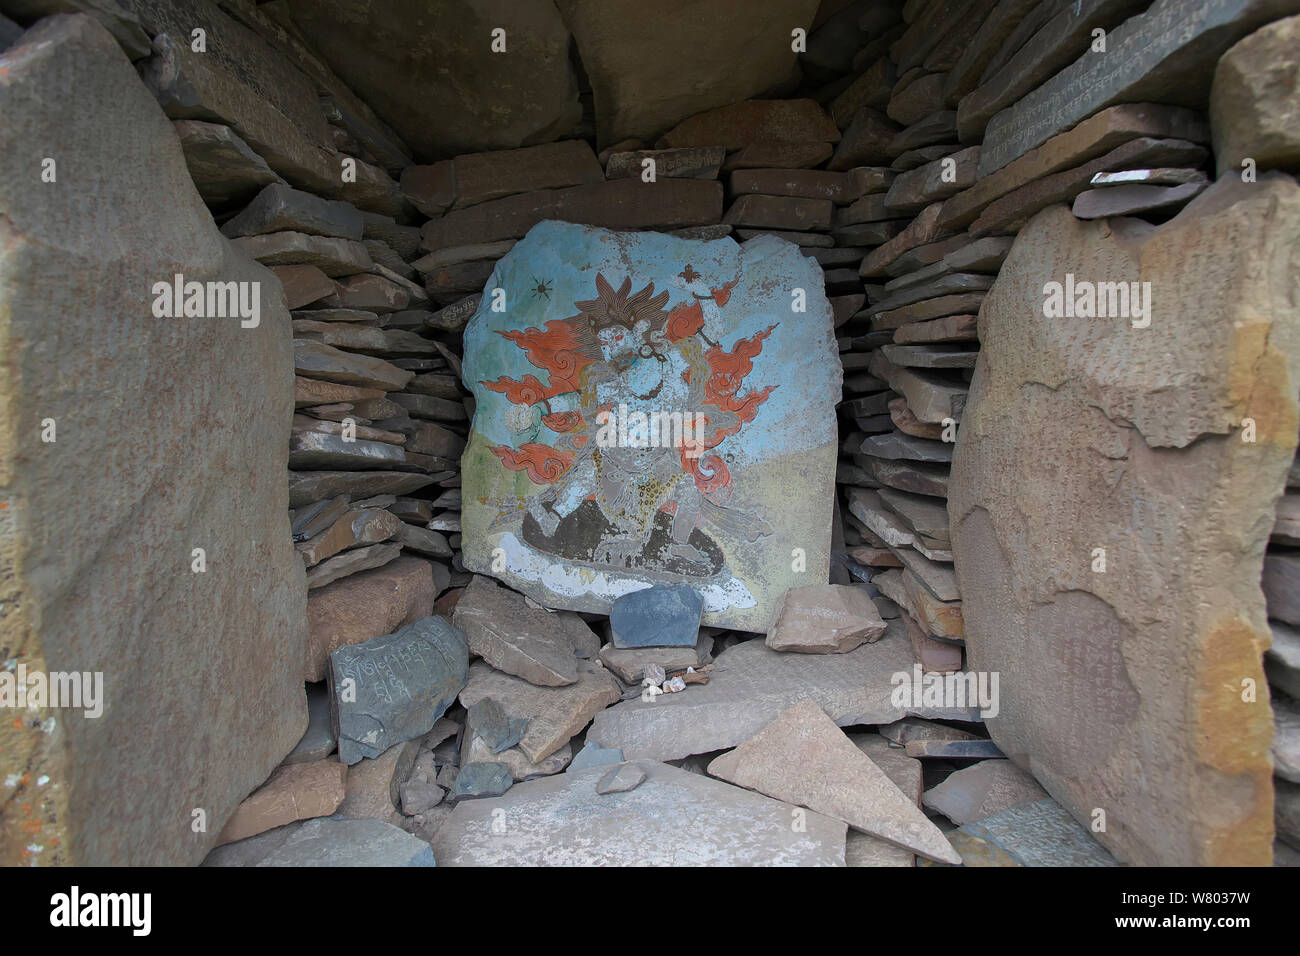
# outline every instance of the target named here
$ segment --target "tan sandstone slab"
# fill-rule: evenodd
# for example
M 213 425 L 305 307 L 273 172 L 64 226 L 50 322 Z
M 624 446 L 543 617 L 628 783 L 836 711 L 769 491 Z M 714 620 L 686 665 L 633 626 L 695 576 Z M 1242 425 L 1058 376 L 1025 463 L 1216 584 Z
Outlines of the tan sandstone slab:
M 859 830 L 877 836 L 939 862 L 960 863 L 960 858 L 937 828 L 916 805 L 915 797 L 909 799 L 873 761 L 842 732 L 814 701 L 804 700 L 790 707 L 758 733 L 736 749 L 713 760 L 708 766 L 709 774 L 840 820 Z
M 1272 859 L 1271 720 L 1267 709 L 1241 701 L 1241 679 L 1263 681 L 1262 650 L 1269 639 L 1259 582 L 1264 547 L 1295 451 L 1300 387 L 1300 321 L 1290 263 L 1300 232 L 1300 190 L 1289 177 L 1267 174 L 1249 185 L 1228 175 L 1160 227 L 1129 219 L 1081 223 L 1060 206 L 1042 211 L 1021 232 L 980 317 L 981 353 L 958 442 L 949 505 L 970 667 L 1001 673 L 1001 712 L 988 722 L 995 741 L 1084 822 L 1096 806 L 1108 809 L 1108 829 L 1096 836 L 1123 862 L 1166 865 L 1266 864 Z M 1081 279 L 1150 282 L 1153 306 L 1145 328 L 1124 316 L 1078 321 L 1045 318 L 1041 306 L 1044 285 L 1070 273 Z M 1020 464 L 1027 458 L 1054 464 L 1050 471 L 1026 471 Z M 1243 441 L 1239 430 L 1247 417 L 1255 422 L 1255 442 Z M 1096 547 L 1105 547 L 1107 573 L 1093 570 Z
M 822 584 L 789 589 L 776 605 L 766 641 L 767 646 L 778 651 L 812 654 L 841 654 L 878 639 L 886 632 L 886 626 L 865 588 L 854 585 Z
M 227 821 L 218 838 L 218 845 L 237 841 L 298 820 L 330 815 L 344 800 L 348 770 L 346 765 L 334 759 L 328 758 L 312 762 L 291 764 L 279 767 L 264 784 L 245 799 Z

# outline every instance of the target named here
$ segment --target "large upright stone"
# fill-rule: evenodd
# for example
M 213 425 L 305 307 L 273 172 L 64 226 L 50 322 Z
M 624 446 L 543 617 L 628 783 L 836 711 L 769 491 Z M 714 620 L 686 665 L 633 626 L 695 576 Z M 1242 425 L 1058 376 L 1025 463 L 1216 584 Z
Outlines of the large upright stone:
M 552 0 L 524 3 L 507 0 L 453 0 L 432 4 L 422 0 L 292 0 L 289 5 L 296 25 L 334 71 L 390 125 L 423 160 L 467 152 L 509 148 L 552 140 L 570 131 L 581 118 L 577 86 L 569 55 L 570 34 Z M 498 29 L 504 32 L 504 51 L 496 52 L 492 47 Z
M 558 5 L 571 30 L 594 93 L 599 148 L 633 137 L 651 140 L 685 116 L 755 96 L 789 81 L 797 68 L 790 32 L 795 26 L 809 27 L 819 0 L 767 0 L 760 17 L 752 14 L 748 0 L 715 0 L 702 4 L 672 4 L 649 12 L 639 0 L 558 0 Z
M 239 801 L 266 778 L 303 733 L 307 723 L 301 672 L 305 585 L 288 527 L 284 474 L 293 401 L 289 321 L 273 274 L 242 256 L 220 235 L 190 178 L 175 132 L 110 34 L 89 16 L 41 20 L 0 57 L 0 347 L 7 369 L 0 376 L 0 601 L 4 606 L 4 654 L 33 671 L 102 672 L 102 715 L 88 719 L 81 710 L 39 707 L 0 722 L 0 862 L 9 864 L 182 865 L 200 862 Z M 176 272 L 193 281 L 246 282 L 262 304 L 259 326 L 242 329 L 239 318 L 157 318 L 153 312 L 155 282 L 171 283 Z M 58 161 L 58 184 L 41 184 L 35 146 Z M 240 706 L 214 691 L 214 674 L 239 689 Z M 194 833 L 187 822 L 196 806 L 207 810 L 208 833 Z M 193 573 L 194 548 L 206 551 L 207 572 Z M 68 335 L 69 315 L 94 334 Z M 69 502 L 93 502 L 93 520 Z
M 1293 255 L 1300 233 L 1300 190 L 1290 178 L 1270 173 L 1249 184 L 1228 175 L 1160 228 L 1135 220 L 1080 222 L 1059 205 L 1040 212 L 1020 234 L 980 315 L 981 352 L 955 453 L 949 505 L 970 667 L 1001 673 L 1001 712 L 987 722 L 996 743 L 1084 823 L 1098 806 L 1107 812 L 1107 830 L 1096 836 L 1124 862 L 1171 865 L 1267 864 L 1272 857 L 1269 709 L 1242 700 L 1242 679 L 1265 680 L 1260 659 L 1268 638 L 1260 581 L 1263 554 L 1300 428 L 1300 316 L 1294 294 Z M 1150 282 L 1147 318 L 1044 318 L 1045 285 L 1071 275 L 1078 281 Z M 1096 571 L 1096 548 L 1105 548 L 1106 573 Z M 1256 432 L 1250 442 L 1239 432 L 1248 419 Z M 1049 469 L 1025 469 L 1028 460 L 1053 463 Z
M 705 623 L 758 631 L 767 628 L 773 603 L 787 588 L 827 574 L 836 445 L 834 410 L 841 378 L 819 266 L 792 245 L 765 235 L 739 246 L 732 240 L 698 241 L 646 233 L 626 234 L 551 222 L 536 226 L 496 267 L 488 285 L 504 289 L 512 309 L 495 313 L 487 295 L 465 333 L 464 384 L 474 392 L 477 414 L 463 461 L 465 566 L 495 576 L 547 606 L 608 613 L 616 597 L 656 584 L 687 583 L 703 595 Z M 785 543 L 805 549 L 807 573 L 793 572 Z M 795 289 L 803 289 L 807 312 L 790 312 Z M 654 435 L 645 425 L 654 413 Z
M 1148 101 L 1203 107 L 1209 94 L 1216 61 L 1230 46 L 1257 27 L 1288 14 L 1300 12 L 1300 0 L 1158 0 L 1148 10 L 1125 21 L 1107 35 L 1107 50 L 1103 56 L 1085 50 L 1074 63 L 992 118 L 985 131 L 979 166 L 981 176 L 998 169 L 1065 129 L 1114 103 Z

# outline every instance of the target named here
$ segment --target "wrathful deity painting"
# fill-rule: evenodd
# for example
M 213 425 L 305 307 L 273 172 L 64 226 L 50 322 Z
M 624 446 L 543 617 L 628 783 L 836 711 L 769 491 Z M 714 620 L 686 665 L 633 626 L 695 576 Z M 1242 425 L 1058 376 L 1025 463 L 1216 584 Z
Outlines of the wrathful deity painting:
M 753 631 L 766 630 L 774 603 L 787 588 L 827 581 L 837 441 L 834 410 L 842 376 L 820 267 L 794 245 L 774 237 L 701 241 L 650 233 L 626 233 L 549 221 L 538 224 L 498 263 L 465 334 L 463 380 L 475 396 L 476 412 L 463 463 L 462 516 L 464 561 L 470 570 L 492 575 L 550 607 L 607 613 L 615 597 L 656 584 L 685 582 L 703 595 L 706 623 Z

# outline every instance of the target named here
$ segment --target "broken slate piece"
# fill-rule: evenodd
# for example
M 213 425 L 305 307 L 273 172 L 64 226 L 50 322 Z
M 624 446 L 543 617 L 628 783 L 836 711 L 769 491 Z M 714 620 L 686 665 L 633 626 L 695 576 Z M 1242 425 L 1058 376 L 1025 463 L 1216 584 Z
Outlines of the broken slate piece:
M 992 740 L 974 739 L 945 741 L 935 740 L 914 740 L 907 743 L 905 748 L 908 755 L 920 758 L 975 759 L 1005 758 L 1005 755 Z
M 361 643 L 340 647 L 330 655 L 329 682 L 334 704 L 334 726 L 339 740 L 339 759 L 350 766 L 365 757 L 377 757 L 392 746 L 428 732 L 464 687 L 468 676 L 468 648 L 464 635 L 439 616 L 426 616 L 393 633 Z
M 610 769 L 601 777 L 596 786 L 596 792 L 601 795 L 628 792 L 635 789 L 646 779 L 647 775 L 645 770 L 635 763 L 624 763 Z
M 885 632 L 887 627 L 865 588 L 852 585 L 818 584 L 789 590 L 778 605 L 765 643 L 774 650 L 801 653 L 845 653 L 863 644 L 878 640 Z
M 708 764 L 708 773 L 742 786 L 841 820 L 858 830 L 877 836 L 938 862 L 957 864 L 961 858 L 938 829 L 906 794 L 861 750 L 836 725 L 814 701 L 804 699 L 788 709 L 754 737 Z
M 602 748 L 592 742 L 587 742 L 582 749 L 573 759 L 565 772 L 573 772 L 591 768 L 624 763 L 624 757 L 622 751 L 616 748 Z
M 513 784 L 514 780 L 509 768 L 504 762 L 481 762 L 469 764 L 461 768 L 456 777 L 455 784 L 447 796 L 448 800 L 454 801 L 499 796 L 507 791 Z
M 1044 799 L 1049 796 L 1033 778 L 1008 760 L 986 760 L 951 773 L 942 783 L 924 792 L 923 803 L 925 807 L 943 814 L 959 826 L 979 821 L 997 812 L 1020 803 Z
M 704 603 L 699 593 L 688 584 L 672 585 L 657 585 L 627 594 L 615 600 L 610 616 L 610 624 L 614 646 L 621 649 L 666 646 L 693 646 L 697 643 Z
M 476 576 L 461 595 L 453 615 L 454 624 L 465 633 L 472 652 L 482 657 L 498 670 L 524 679 L 538 686 L 559 686 L 575 683 L 578 677 L 576 649 L 579 645 L 595 648 L 597 639 L 581 621 L 537 607 L 529 607 L 523 595 L 502 587 L 486 577 Z M 586 631 L 590 640 L 575 640 L 575 629 Z
M 495 755 L 518 744 L 526 731 L 528 724 L 528 719 L 512 719 L 504 711 L 498 701 L 488 696 L 476 702 L 467 711 L 467 729 L 485 742 Z

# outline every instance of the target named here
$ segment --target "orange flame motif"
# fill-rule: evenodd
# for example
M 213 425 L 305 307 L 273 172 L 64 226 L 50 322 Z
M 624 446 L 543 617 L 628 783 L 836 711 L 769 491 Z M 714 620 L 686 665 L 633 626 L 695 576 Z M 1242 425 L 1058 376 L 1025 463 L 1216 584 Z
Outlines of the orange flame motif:
M 530 364 L 549 373 L 549 383 L 544 385 L 533 375 L 526 375 L 522 382 L 504 376 L 493 383 L 481 382 L 491 390 L 504 393 L 514 403 L 532 404 L 547 400 L 557 395 L 578 390 L 577 378 L 582 369 L 595 360 L 582 352 L 575 328 L 568 320 L 557 319 L 546 322 L 545 331 L 535 328 L 520 330 L 498 330 L 498 334 L 522 347 Z
M 505 446 L 490 446 L 490 450 L 500 458 L 504 466 L 513 471 L 526 471 L 530 480 L 537 484 L 551 484 L 563 476 L 573 465 L 574 455 L 540 443 L 524 443 L 518 450 Z

